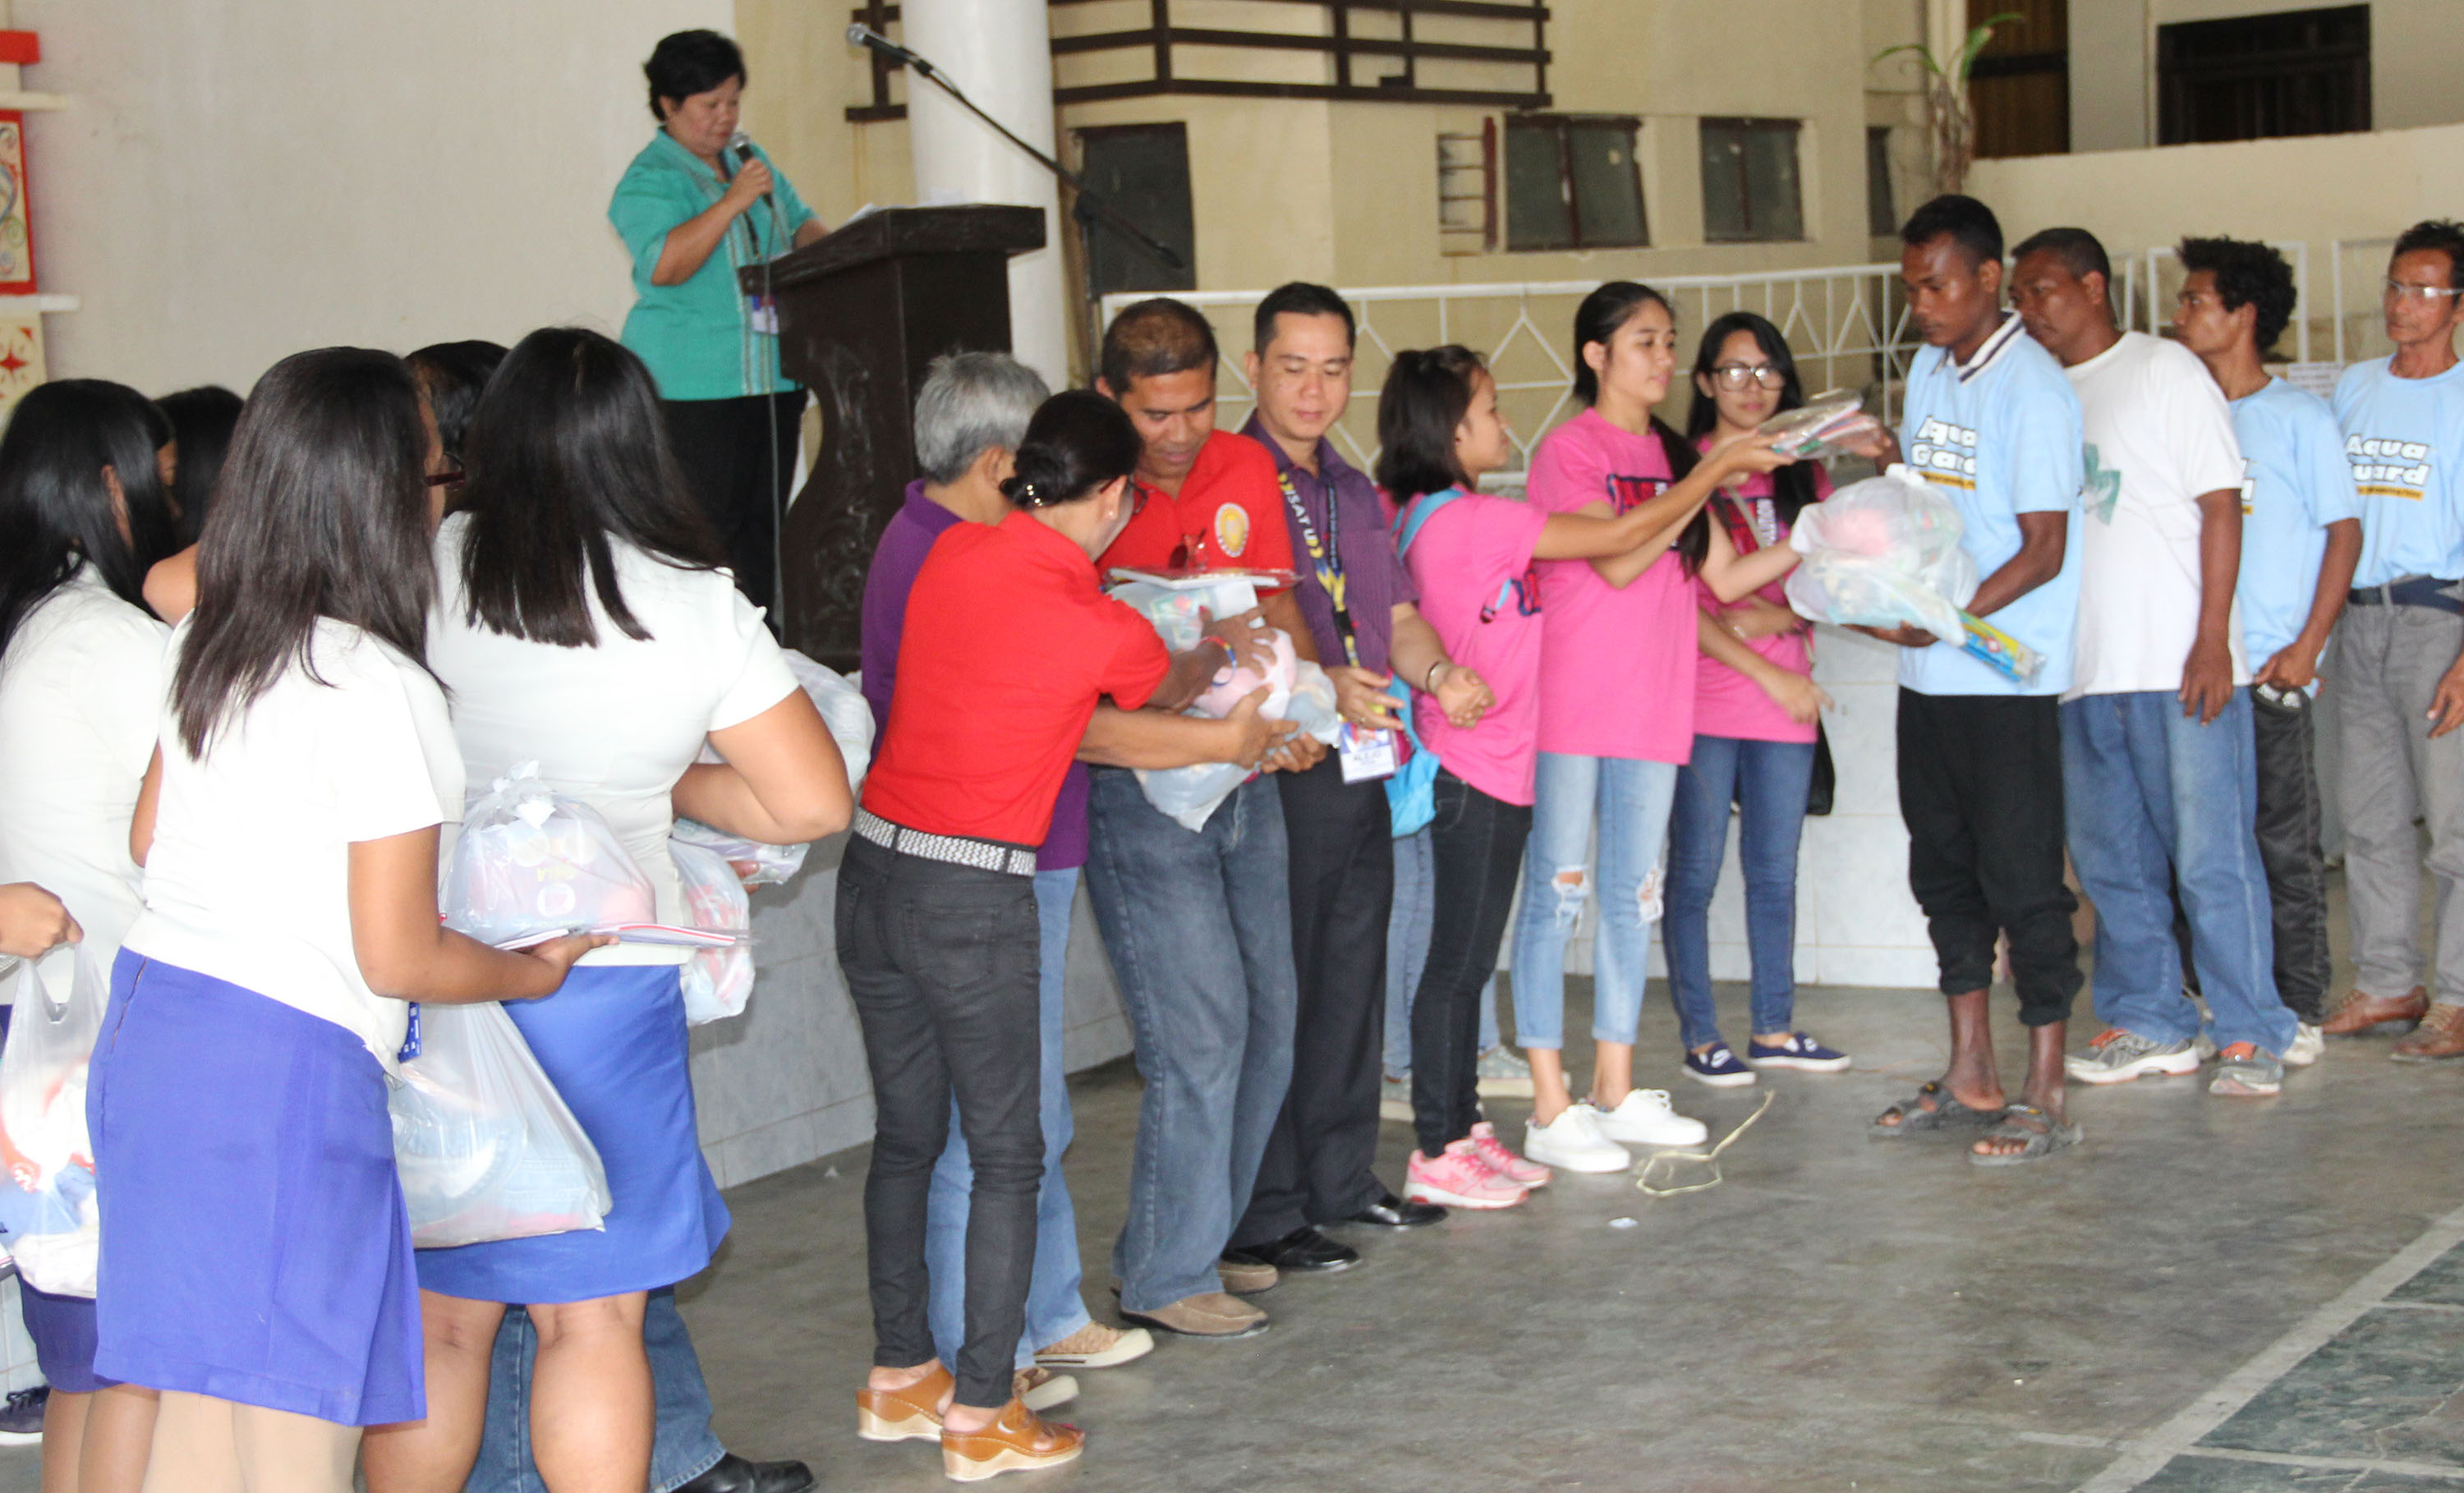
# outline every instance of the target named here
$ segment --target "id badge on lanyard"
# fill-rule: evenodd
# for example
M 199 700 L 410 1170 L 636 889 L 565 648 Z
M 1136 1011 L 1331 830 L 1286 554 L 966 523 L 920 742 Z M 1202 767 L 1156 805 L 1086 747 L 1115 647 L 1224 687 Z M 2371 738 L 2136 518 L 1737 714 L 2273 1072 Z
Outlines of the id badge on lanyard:
M 1393 777 L 1399 768 L 1399 753 L 1395 731 L 1388 729 L 1358 726 L 1347 721 L 1341 725 L 1335 744 L 1344 783 L 1350 784 Z
M 755 294 L 746 296 L 748 324 L 755 333 L 776 337 L 781 332 L 777 304 L 774 296 L 764 294 Z

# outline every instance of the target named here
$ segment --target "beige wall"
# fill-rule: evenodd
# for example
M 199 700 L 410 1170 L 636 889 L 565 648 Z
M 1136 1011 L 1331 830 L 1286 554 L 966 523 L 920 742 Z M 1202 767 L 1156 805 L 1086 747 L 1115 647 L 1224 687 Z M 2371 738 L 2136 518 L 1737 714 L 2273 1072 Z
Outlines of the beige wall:
M 2150 145 L 2155 136 L 2148 89 L 2152 60 L 2150 26 L 2315 8 L 2324 0 L 2070 0 L 2071 143 L 2074 151 L 2126 149 Z M 2454 82 L 2464 59 L 2464 7 L 2455 0 L 2371 0 L 2372 124 L 2381 130 L 2464 121 L 2464 93 Z
M 403 349 L 449 337 L 510 339 L 542 323 L 574 319 L 615 329 L 630 301 L 626 260 L 603 215 L 615 180 L 650 131 L 638 66 L 658 35 L 680 27 L 732 24 L 725 0 L 427 0 L 408 5 L 333 4 L 333 0 L 148 0 L 144 5 L 16 0 L 14 23 L 41 33 L 45 62 L 27 70 L 26 86 L 74 96 L 74 109 L 29 118 L 38 264 L 46 290 L 80 296 L 84 309 L 47 318 L 55 374 L 116 377 L 153 393 L 207 380 L 244 388 L 274 360 L 303 347 L 350 342 Z

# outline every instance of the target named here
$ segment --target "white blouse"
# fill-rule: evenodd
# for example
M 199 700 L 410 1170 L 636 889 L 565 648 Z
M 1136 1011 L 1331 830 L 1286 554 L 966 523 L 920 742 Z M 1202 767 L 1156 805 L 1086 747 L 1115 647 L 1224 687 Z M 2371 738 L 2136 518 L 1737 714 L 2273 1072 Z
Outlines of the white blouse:
M 239 715 L 227 718 L 200 759 L 188 756 L 167 705 L 161 716 L 162 775 L 155 835 L 143 878 L 144 911 L 126 936 L 126 947 L 150 958 L 230 982 L 352 1030 L 390 1072 L 407 1032 L 408 1002 L 373 994 L 357 965 L 348 903 L 348 845 L 459 821 L 464 779 L 442 690 L 418 664 L 357 627 L 324 618 L 317 623 L 307 670 L 295 663 Z M 189 634 L 186 624 L 172 634 L 173 658 Z
M 130 855 L 129 828 L 140 788 L 154 749 L 167 682 L 166 627 L 142 608 L 115 596 L 94 566 L 83 564 L 26 615 L 0 658 L 0 884 L 32 881 L 59 895 L 106 970 L 141 910 L 140 870 Z
M 623 543 L 612 544 L 618 586 L 648 640 L 628 638 L 605 614 L 593 588 L 587 588 L 599 643 L 594 647 L 563 648 L 493 632 L 468 620 L 460 560 L 469 519 L 458 515 L 442 525 L 437 543 L 440 604 L 429 629 L 429 661 L 451 693 L 453 728 L 474 797 L 518 763 L 537 761 L 542 781 L 602 813 L 652 884 L 661 922 L 688 921 L 681 886 L 667 848 L 674 816 L 670 793 L 711 732 L 737 725 L 772 708 L 799 689 L 777 644 L 725 570 L 681 570 Z M 583 963 L 678 962 L 687 952 L 640 944 L 592 950 Z

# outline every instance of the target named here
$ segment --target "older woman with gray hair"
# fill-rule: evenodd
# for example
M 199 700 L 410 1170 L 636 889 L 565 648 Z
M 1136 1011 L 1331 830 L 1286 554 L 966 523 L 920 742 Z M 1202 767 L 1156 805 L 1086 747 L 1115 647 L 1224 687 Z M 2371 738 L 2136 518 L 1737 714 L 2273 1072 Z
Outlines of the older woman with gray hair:
M 1153 1346 L 1145 1328 L 1124 1331 L 1093 1322 L 1083 1304 L 1075 1215 L 1061 1163 L 1073 1131 L 1063 1063 L 1065 969 L 1071 912 L 1088 849 L 1088 762 L 1155 769 L 1207 761 L 1257 762 L 1280 724 L 1261 721 L 1252 711 L 1221 722 L 1101 706 L 1060 792 L 1033 878 L 1040 918 L 1041 1113 L 1045 1163 L 1039 1193 L 1035 1255 L 1023 1340 L 1017 1351 L 1018 1391 L 1030 1409 L 1044 1410 L 1074 1396 L 1075 1383 L 1057 1370 L 1111 1367 L 1144 1355 Z M 1041 377 L 1006 354 L 964 351 L 935 360 L 917 397 L 913 435 L 920 475 L 885 530 L 869 571 L 862 611 L 860 687 L 873 709 L 878 735 L 887 733 L 910 590 L 935 540 L 960 522 L 998 524 L 1014 509 L 1001 491 L 1030 420 L 1047 393 Z M 932 1180 L 926 1244 L 930 1325 L 942 1363 L 953 1363 L 963 1337 L 965 1241 L 973 1167 L 956 1120 Z

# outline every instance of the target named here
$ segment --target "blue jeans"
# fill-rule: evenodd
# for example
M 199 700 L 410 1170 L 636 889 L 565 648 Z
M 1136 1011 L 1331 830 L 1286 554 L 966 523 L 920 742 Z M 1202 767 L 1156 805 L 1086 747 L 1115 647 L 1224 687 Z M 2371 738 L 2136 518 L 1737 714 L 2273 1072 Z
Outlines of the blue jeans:
M 1297 999 L 1291 932 L 1287 842 L 1278 788 L 1261 776 L 1243 784 L 1194 833 L 1151 806 L 1131 770 L 1097 768 L 1090 790 L 1089 891 L 1133 1035 L 1137 1065 L 1145 1081 L 1124 1223 L 1112 1259 L 1126 1310 L 1149 1312 L 1193 1295 L 1221 1291 L 1217 1263 L 1248 1202 L 1257 1169 L 1288 1087 Z
M 710 1426 L 711 1403 L 696 1355 L 670 1287 L 649 1293 L 644 1321 L 644 1336 L 653 1382 L 656 1418 L 649 1485 L 651 1493 L 666 1493 L 708 1472 L 726 1453 Z M 465 1493 L 545 1493 L 530 1451 L 530 1387 L 538 1338 L 522 1307 L 508 1306 L 494 1348 L 483 1436 L 476 1462 L 465 1485 Z
M 2170 889 L 2177 884 L 2192 933 L 2192 954 L 2212 1016 L 2212 1040 L 2221 1047 L 2244 1041 L 2279 1056 L 2294 1038 L 2296 1021 L 2275 987 L 2271 897 L 2255 835 L 2256 768 L 2249 691 L 2241 688 L 2216 721 L 2202 727 L 2170 691 L 2086 695 L 2059 706 L 2067 844 L 2082 888 L 2098 911 L 2093 1000 L 2101 1021 L 2160 1042 L 2185 1041 L 2198 1034 L 2197 1009 L 2183 997 L 2181 955 L 2173 937 Z
M 1525 1048 L 1562 1049 L 1564 953 L 1596 880 L 1601 912 L 1595 949 L 1595 1041 L 1632 1044 L 1637 1034 L 1647 975 L 1648 925 L 1643 904 L 1658 901 L 1661 854 L 1667 832 L 1678 768 L 1668 762 L 1542 753 L 1538 756 L 1536 797 L 1523 871 L 1523 890 L 1513 936 L 1512 985 L 1519 1041 Z M 1598 825 L 1598 869 L 1595 879 L 1590 864 L 1595 816 Z M 1560 872 L 1574 873 L 1576 881 L 1560 882 Z
M 1079 870 L 1038 871 L 1034 887 L 1040 920 L 1040 995 L 1041 1119 L 1045 1147 L 1045 1168 L 1038 1198 L 1034 1268 L 1026 1303 L 1026 1329 L 1018 1348 L 1015 1368 L 1030 1367 L 1035 1350 L 1070 1336 L 1091 1321 L 1080 1296 L 1081 1273 L 1074 1208 L 1063 1171 L 1063 1158 L 1072 1139 L 1072 1118 L 1064 1065 L 1066 967 L 1071 914 Z M 941 1362 L 953 1365 L 963 1338 L 965 1239 L 974 1172 L 954 1105 L 950 1137 L 932 1176 L 926 1241 L 931 1331 Z
M 1411 1070 L 1410 1010 L 1425 964 L 1432 930 L 1434 896 L 1434 867 L 1431 830 L 1425 825 L 1419 832 L 1394 839 L 1395 895 L 1389 922 L 1383 1065 L 1386 1076 L 1400 1077 Z M 1496 1017 L 1495 983 L 1493 976 L 1481 995 L 1480 1051 L 1496 1049 L 1501 1040 Z
M 1751 974 L 1751 1032 L 1776 1035 L 1793 1030 L 1793 972 L 1798 851 L 1815 757 L 1814 744 L 1697 736 L 1689 764 L 1679 771 L 1670 827 L 1666 909 L 1661 930 L 1673 1001 L 1680 1017 L 1683 1043 L 1689 1051 L 1720 1041 L 1710 982 L 1708 911 L 1725 855 L 1731 802 L 1740 807 L 1740 854 Z

